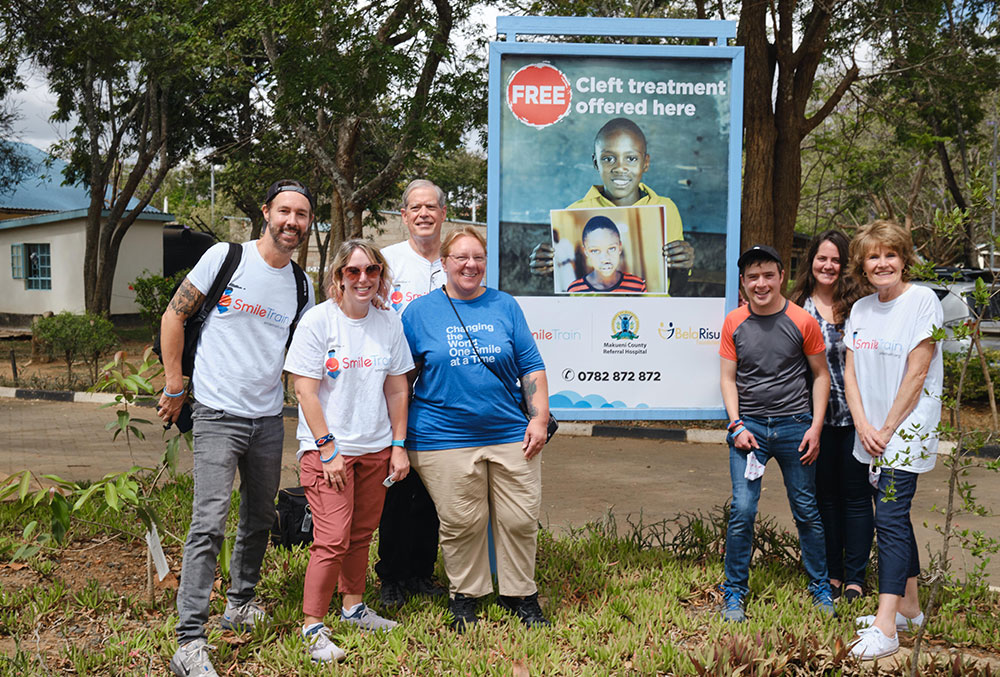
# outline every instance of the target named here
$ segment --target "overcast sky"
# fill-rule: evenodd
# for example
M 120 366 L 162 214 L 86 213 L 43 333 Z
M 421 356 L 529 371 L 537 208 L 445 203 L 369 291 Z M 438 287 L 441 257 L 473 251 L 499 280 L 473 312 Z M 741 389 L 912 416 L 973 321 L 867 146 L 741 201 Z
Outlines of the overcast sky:
M 14 124 L 14 140 L 22 141 L 45 150 L 53 143 L 68 134 L 71 125 L 50 123 L 49 119 L 55 110 L 56 98 L 48 89 L 44 77 L 34 72 L 29 64 L 22 63 L 19 73 L 26 79 L 27 90 L 14 94 L 12 99 L 19 118 Z

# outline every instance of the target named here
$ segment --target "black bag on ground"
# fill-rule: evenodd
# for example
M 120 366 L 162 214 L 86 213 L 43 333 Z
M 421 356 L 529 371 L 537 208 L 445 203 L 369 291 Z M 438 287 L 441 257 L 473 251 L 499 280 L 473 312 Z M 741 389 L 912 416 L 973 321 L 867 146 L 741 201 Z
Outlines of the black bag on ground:
M 288 548 L 298 544 L 308 544 L 313 542 L 312 515 L 302 486 L 279 489 L 277 500 L 276 517 L 271 536 L 272 544 Z

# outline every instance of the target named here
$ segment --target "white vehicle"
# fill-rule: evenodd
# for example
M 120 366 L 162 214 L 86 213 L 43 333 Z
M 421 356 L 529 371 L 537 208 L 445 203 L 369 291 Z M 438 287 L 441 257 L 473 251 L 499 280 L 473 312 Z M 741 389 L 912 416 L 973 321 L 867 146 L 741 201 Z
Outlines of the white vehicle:
M 954 328 L 974 319 L 973 309 L 974 301 L 972 294 L 977 279 L 982 278 L 989 288 L 992 282 L 993 274 L 990 270 L 949 268 L 935 268 L 939 280 L 933 282 L 919 281 L 913 282 L 933 289 L 942 303 L 944 314 L 944 325 L 949 338 L 942 343 L 945 352 L 966 352 L 971 339 L 954 339 Z M 994 289 L 988 305 L 982 308 L 983 319 L 980 325 L 981 341 L 984 349 L 1000 350 L 1000 284 Z

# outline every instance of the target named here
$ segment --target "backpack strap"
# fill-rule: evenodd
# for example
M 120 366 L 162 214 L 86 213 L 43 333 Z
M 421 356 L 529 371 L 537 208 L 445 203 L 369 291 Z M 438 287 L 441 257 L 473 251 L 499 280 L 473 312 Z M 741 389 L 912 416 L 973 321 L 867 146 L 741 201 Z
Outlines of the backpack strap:
M 289 329 L 289 333 L 285 348 L 287 351 L 291 343 L 295 329 L 309 298 L 309 285 L 311 283 L 308 277 L 301 267 L 296 262 L 291 261 L 292 268 L 294 273 L 297 296 L 297 307 L 295 315 Z
M 223 263 L 197 314 L 203 323 L 209 313 L 218 303 L 225 289 L 231 280 L 240 262 L 242 254 L 242 245 L 229 242 L 229 250 Z

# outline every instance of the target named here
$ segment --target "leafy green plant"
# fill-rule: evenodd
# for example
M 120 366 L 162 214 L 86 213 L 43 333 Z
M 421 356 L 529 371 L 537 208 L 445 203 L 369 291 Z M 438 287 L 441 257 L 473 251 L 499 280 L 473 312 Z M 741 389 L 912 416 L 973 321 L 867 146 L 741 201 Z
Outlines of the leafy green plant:
M 166 277 L 144 270 L 128 287 L 135 292 L 135 300 L 140 310 L 140 315 L 149 326 L 150 330 L 154 336 L 159 332 L 160 319 L 168 306 L 175 288 L 187 273 L 189 269 L 177 271 L 174 275 Z
M 89 313 L 77 314 L 65 311 L 56 315 L 40 318 L 34 326 L 34 331 L 38 338 L 49 344 L 53 350 L 63 355 L 67 366 L 67 380 L 73 383 L 72 363 L 80 355 L 91 365 L 94 382 L 98 377 L 98 369 L 100 358 L 119 342 L 112 323 L 107 318 Z
M 989 395 L 989 389 L 983 371 L 979 369 L 965 369 L 962 387 L 962 400 L 985 402 Z M 967 358 L 964 354 L 944 353 L 944 384 L 946 394 L 953 398 L 958 396 L 958 384 Z M 1000 383 L 1000 350 L 984 350 L 984 356 L 992 383 Z
M 161 522 L 150 495 L 164 472 L 175 473 L 180 441 L 185 437 L 190 445 L 190 435 L 176 435 L 168 441 L 158 468 L 145 468 L 135 465 L 126 471 L 108 474 L 96 482 L 73 482 L 52 474 L 37 476 L 28 469 L 9 477 L 0 488 L 0 500 L 14 495 L 24 510 L 42 505 L 49 508 L 50 521 L 48 530 L 37 520 L 29 521 L 21 535 L 21 543 L 12 556 L 12 560 L 32 558 L 43 548 L 64 543 L 74 516 L 80 514 L 92 499 L 98 502 L 98 514 L 110 511 L 117 514 L 128 513 L 138 519 L 149 533 Z M 140 425 L 149 425 L 150 421 L 132 416 L 131 408 L 146 400 L 150 400 L 155 390 L 150 381 L 162 368 L 148 347 L 143 356 L 143 362 L 137 365 L 127 362 L 120 351 L 104 368 L 102 380 L 91 390 L 115 391 L 115 401 L 101 407 L 118 407 L 116 419 L 105 426 L 113 435 L 113 439 L 123 436 L 132 455 L 131 438 L 146 439 Z M 152 561 L 147 556 L 147 593 L 153 598 Z M 134 535 L 120 527 L 117 533 L 127 537 Z M 32 492 L 32 484 L 40 488 Z

